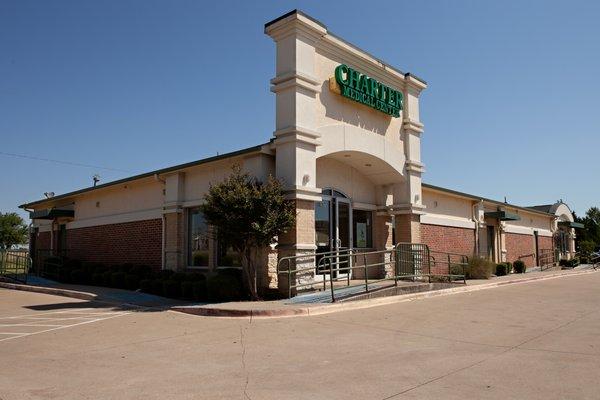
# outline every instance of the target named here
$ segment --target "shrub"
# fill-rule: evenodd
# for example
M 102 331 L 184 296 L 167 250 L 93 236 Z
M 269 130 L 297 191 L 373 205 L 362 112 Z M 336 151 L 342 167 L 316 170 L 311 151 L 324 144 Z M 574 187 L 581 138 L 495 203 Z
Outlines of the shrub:
M 181 291 L 181 297 L 187 300 L 193 300 L 194 298 L 194 282 L 187 280 L 189 281 L 184 281 L 180 283 Z
M 83 283 L 84 277 L 84 271 L 81 269 L 76 269 L 71 271 L 71 275 L 70 280 L 72 283 Z
M 494 264 L 487 259 L 475 255 L 469 259 L 467 270 L 467 278 L 472 279 L 490 279 L 491 275 L 494 268 Z
M 496 265 L 496 270 L 495 275 L 498 276 L 503 276 L 508 274 L 508 267 L 506 263 L 501 263 Z
M 130 263 L 125 263 L 120 265 L 119 264 L 116 268 L 116 271 L 125 273 L 126 274 L 130 273 L 134 265 Z
M 109 287 L 111 286 L 111 280 L 112 282 L 111 276 L 112 278 L 112 272 L 110 271 L 106 271 L 102 273 L 102 286 Z
M 152 274 L 152 270 L 149 266 L 143 265 L 136 265 L 131 268 L 129 272 L 138 276 L 142 279 L 148 278 Z
M 124 288 L 125 286 L 125 276 L 126 276 L 124 272 L 112 272 L 111 275 L 110 282 L 110 286 L 116 288 Z
M 566 259 L 561 259 L 559 262 L 559 266 L 564 267 L 568 267 L 569 265 L 569 261 Z
M 518 260 L 513 263 L 514 272 L 517 273 L 525 273 L 526 269 L 526 267 L 525 263 L 521 260 Z
M 104 282 L 103 273 L 94 273 L 93 272 L 91 281 L 93 285 L 98 286 L 103 286 Z
M 92 262 L 82 262 L 81 265 L 82 269 L 86 270 L 88 273 L 92 275 L 96 273 L 103 273 L 107 271 L 107 269 L 106 265 L 100 263 Z
M 80 261 L 76 259 L 67 259 L 63 262 L 63 266 L 73 271 L 74 270 L 78 270 L 83 269 L 83 265 L 82 265 L 81 261 Z
M 90 280 L 90 276 L 89 275 L 85 270 L 81 269 L 76 269 L 72 271 L 71 272 L 71 277 L 70 281 L 73 283 L 78 284 L 88 284 Z
M 464 275 L 468 272 L 466 266 L 459 264 L 452 264 L 450 268 L 450 274 L 453 275 Z
M 193 299 L 197 301 L 207 300 L 207 287 L 206 278 L 196 281 L 193 282 Z
M 150 293 L 159 296 L 163 296 L 163 280 L 159 279 L 153 279 L 151 285 L 151 289 Z
M 186 280 L 188 280 L 189 274 L 184 272 L 174 272 L 169 278 L 170 280 L 174 280 L 178 282 L 182 282 Z
M 155 278 L 158 279 L 166 280 L 170 278 L 174 273 L 174 271 L 170 270 L 161 270 L 155 273 Z
M 72 272 L 71 268 L 65 265 L 58 266 L 56 279 L 61 282 L 67 283 L 71 283 L 71 272 Z
M 139 288 L 140 280 L 140 276 L 139 276 L 135 274 L 129 273 L 125 275 L 124 281 L 125 285 L 125 289 L 126 288 L 130 290 L 136 290 Z
M 147 293 L 152 293 L 152 285 L 153 281 L 150 279 L 142 279 L 139 284 L 140 288 L 141 291 Z
M 201 280 L 204 281 L 206 280 L 206 276 L 204 274 L 197 272 L 190 272 L 192 273 L 188 273 L 188 275 L 187 279 L 190 281 L 194 282 L 201 281 Z
M 229 274 L 223 274 L 219 273 L 207 279 L 207 296 L 210 301 L 227 301 L 240 300 L 242 297 L 242 285 L 240 279 Z
M 173 279 L 169 279 L 164 281 L 163 282 L 163 295 L 166 297 L 172 298 L 176 298 L 180 297 L 181 293 L 181 283 L 178 281 Z

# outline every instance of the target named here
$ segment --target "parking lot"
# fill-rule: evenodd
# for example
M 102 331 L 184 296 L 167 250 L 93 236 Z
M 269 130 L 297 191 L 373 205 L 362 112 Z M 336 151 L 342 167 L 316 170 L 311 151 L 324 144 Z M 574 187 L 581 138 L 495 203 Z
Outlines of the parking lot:
M 0 289 L 0 396 L 1 400 L 24 399 L 184 399 L 403 399 L 503 399 L 516 398 L 539 399 L 596 399 L 599 390 L 600 352 L 600 272 L 574 276 L 321 316 L 259 320 L 200 317 L 169 311 L 122 307 L 49 295 Z

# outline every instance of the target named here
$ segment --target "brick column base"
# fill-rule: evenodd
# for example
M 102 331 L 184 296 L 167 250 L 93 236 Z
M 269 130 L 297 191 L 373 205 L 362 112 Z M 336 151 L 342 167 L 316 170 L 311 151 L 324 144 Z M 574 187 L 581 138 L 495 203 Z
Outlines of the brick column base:
M 395 239 L 397 243 L 421 243 L 421 236 L 420 215 L 416 214 L 399 214 L 395 216 Z
M 173 212 L 171 213 L 164 214 L 164 221 L 165 225 L 164 232 L 164 268 L 166 269 L 177 270 L 185 268 L 185 258 L 183 241 L 184 235 L 183 212 Z

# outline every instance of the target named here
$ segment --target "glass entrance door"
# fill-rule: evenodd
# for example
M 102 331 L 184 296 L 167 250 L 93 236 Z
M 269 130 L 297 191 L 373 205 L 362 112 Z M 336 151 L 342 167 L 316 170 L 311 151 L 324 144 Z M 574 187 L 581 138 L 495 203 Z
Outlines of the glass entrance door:
M 350 200 L 340 192 L 326 188 L 323 192 L 323 200 L 315 205 L 315 231 L 316 237 L 317 253 L 330 253 L 326 255 L 333 264 L 334 269 L 332 273 L 335 278 L 347 275 L 348 257 L 343 255 L 351 247 L 352 239 L 351 221 L 352 217 L 351 206 Z M 329 265 L 323 268 L 328 271 L 321 271 L 317 270 L 317 274 L 328 278 Z M 319 256 L 316 261 L 318 266 L 320 259 L 324 256 Z

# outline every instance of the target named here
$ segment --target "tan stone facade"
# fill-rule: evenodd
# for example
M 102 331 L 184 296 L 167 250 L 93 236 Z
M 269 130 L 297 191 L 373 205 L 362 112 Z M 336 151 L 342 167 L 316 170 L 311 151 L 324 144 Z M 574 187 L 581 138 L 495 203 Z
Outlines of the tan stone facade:
M 211 184 L 222 181 L 236 164 L 262 181 L 273 175 L 284 183 L 286 198 L 295 203 L 297 219 L 294 228 L 278 238 L 274 248 L 257 249 L 259 287 L 289 292 L 288 276 L 277 274 L 277 265 L 307 270 L 290 278 L 292 286 L 325 278 L 317 269 L 315 252 L 347 251 L 374 252 L 386 250 L 401 242 L 424 243 L 439 251 L 489 255 L 495 261 L 510 259 L 516 251 L 511 235 L 538 235 L 546 245 L 557 231 L 557 222 L 562 223 L 565 257 L 574 252 L 575 230 L 569 225 L 574 219 L 565 204 L 543 210 L 516 206 L 422 183 L 421 137 L 425 132 L 420 116 L 420 96 L 428 85 L 413 74 L 404 73 L 330 33 L 325 25 L 300 12 L 294 11 L 265 25 L 265 33 L 273 40 L 275 48 L 274 75 L 270 82 L 275 99 L 275 119 L 272 133 L 265 132 L 266 143 L 236 152 L 163 169 L 79 191 L 22 205 L 37 212 L 61 210 L 61 219 L 46 217 L 33 220 L 41 242 L 54 244 L 59 221 L 74 238 L 68 245 L 79 246 L 76 232 L 110 232 L 123 224 L 152 220 L 152 255 L 162 268 L 175 270 L 194 269 L 208 273 L 234 264 L 231 255 L 212 238 L 212 227 L 203 226 L 200 218 L 192 220 Z M 403 100 L 398 114 L 391 115 L 342 95 L 341 90 L 330 90 L 337 67 L 345 65 L 359 72 L 369 88 L 363 95 L 372 97 L 373 102 L 390 101 L 389 93 Z M 383 262 L 391 255 L 379 253 L 356 260 L 356 265 Z M 371 277 L 391 276 L 393 269 L 389 262 L 385 267 L 368 270 Z M 352 278 L 361 279 L 365 271 L 352 271 Z M 160 244 L 155 238 L 160 229 Z

